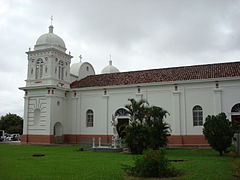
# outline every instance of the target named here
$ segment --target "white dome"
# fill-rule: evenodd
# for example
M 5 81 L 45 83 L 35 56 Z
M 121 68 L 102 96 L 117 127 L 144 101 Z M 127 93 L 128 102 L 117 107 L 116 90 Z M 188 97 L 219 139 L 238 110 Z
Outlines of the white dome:
M 119 72 L 119 71 L 116 67 L 112 65 L 112 61 L 110 59 L 109 64 L 109 65 L 104 68 L 101 72 L 101 74 L 115 73 Z
M 51 26 L 53 25 L 49 26 L 49 33 L 44 34 L 40 36 L 36 42 L 36 45 L 34 46 L 34 50 L 38 50 L 47 48 L 52 47 L 56 48 L 61 51 L 65 52 L 66 50 L 65 44 L 62 38 L 53 33 L 53 26 Z
M 81 66 L 83 63 L 81 62 L 77 63 L 75 63 L 71 65 L 70 70 L 70 72 L 72 75 L 79 76 L 79 70 Z
M 95 71 L 93 67 L 90 63 L 86 62 L 78 62 L 80 63 L 75 63 L 71 65 L 70 70 L 70 74 L 74 75 L 75 76 L 79 78 L 77 79 L 81 79 L 87 76 L 91 75 L 95 75 Z

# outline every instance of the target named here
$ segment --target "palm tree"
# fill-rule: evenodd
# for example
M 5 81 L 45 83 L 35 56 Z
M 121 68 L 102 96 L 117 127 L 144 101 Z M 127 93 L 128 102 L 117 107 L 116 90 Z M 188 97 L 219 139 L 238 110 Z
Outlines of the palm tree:
M 153 107 L 148 108 L 148 112 L 146 120 L 146 122 L 149 127 L 150 139 L 149 143 L 149 147 L 155 150 L 159 149 L 159 148 L 167 145 L 167 136 L 171 135 L 170 134 L 170 126 L 163 120 L 169 113 L 165 110 L 160 107 L 155 106 L 151 106 Z
M 146 100 L 141 99 L 140 101 L 136 101 L 135 99 L 131 98 L 132 99 L 127 99 L 132 103 L 125 106 L 128 110 L 132 122 L 137 121 L 138 121 L 142 124 L 144 119 L 146 116 L 146 111 L 148 103 Z
M 139 101 L 134 100 L 136 99 L 128 99 L 130 102 L 131 103 L 125 106 L 128 110 L 128 112 L 130 116 L 130 122 L 128 126 L 126 126 L 124 132 L 126 133 L 125 140 L 126 145 L 128 146 L 132 154 L 142 154 L 143 150 L 147 148 L 148 142 L 148 130 L 146 126 L 144 125 L 143 121 L 145 118 L 147 113 L 146 112 L 148 102 L 142 99 Z
M 147 111 L 148 113 L 147 114 L 146 123 L 151 126 L 152 124 L 163 121 L 164 117 L 165 119 L 167 115 L 171 115 L 168 112 L 160 107 L 156 106 L 152 106 L 148 108 Z
M 159 107 L 155 106 L 149 107 L 147 101 L 145 100 L 136 101 L 135 99 L 128 99 L 132 103 L 125 106 L 128 110 L 128 112 L 131 118 L 130 121 L 130 125 L 126 126 L 124 131 L 126 134 L 125 141 L 130 150 L 134 154 L 141 154 L 144 150 L 148 148 L 157 149 L 167 145 L 167 136 L 170 135 L 170 129 L 169 125 L 165 122 L 163 120 L 169 113 L 165 110 Z

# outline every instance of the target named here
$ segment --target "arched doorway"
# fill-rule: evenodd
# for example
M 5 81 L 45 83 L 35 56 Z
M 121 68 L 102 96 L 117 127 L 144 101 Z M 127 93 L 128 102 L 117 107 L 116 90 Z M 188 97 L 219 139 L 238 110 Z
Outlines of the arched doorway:
M 124 132 L 124 128 L 127 127 L 125 126 L 129 124 L 129 118 L 130 120 L 129 114 L 127 110 L 128 109 L 123 108 L 119 108 L 115 113 L 115 117 L 116 117 L 118 122 L 117 125 L 117 131 L 120 138 L 123 138 L 126 134 Z
M 231 112 L 231 118 L 234 125 L 236 125 L 240 126 L 240 103 L 239 103 L 237 104 L 236 104 L 232 107 Z
M 55 123 L 54 128 L 54 140 L 55 144 L 59 144 L 63 143 L 63 127 L 61 123 L 60 122 L 56 122 L 58 123 Z

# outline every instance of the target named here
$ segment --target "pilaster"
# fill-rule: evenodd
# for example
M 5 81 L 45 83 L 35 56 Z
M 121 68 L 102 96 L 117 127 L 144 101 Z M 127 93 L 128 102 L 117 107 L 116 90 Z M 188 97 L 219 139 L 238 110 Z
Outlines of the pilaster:
M 111 119 L 108 117 L 111 117 L 111 114 L 109 114 L 109 97 L 110 97 L 106 90 L 104 90 L 104 95 L 102 96 L 106 101 L 106 130 L 107 140 L 106 138 L 107 145 L 110 141 L 110 140 L 108 136 L 109 136 L 109 125 L 111 125 Z
M 218 88 L 215 88 L 213 92 L 214 92 L 214 114 L 216 115 L 222 112 L 222 89 Z
M 183 135 L 182 134 L 182 125 L 181 118 L 180 103 L 180 94 L 182 94 L 178 91 L 174 91 L 172 92 L 173 102 L 172 100 L 173 104 L 172 103 L 173 111 L 173 124 L 174 128 L 172 128 L 174 132 L 172 133 L 177 134 Z
M 78 116 L 79 98 L 79 94 L 75 91 L 73 91 L 72 94 L 72 99 L 73 105 L 72 112 L 71 112 L 73 116 L 71 117 L 73 117 L 72 126 L 72 134 L 77 134 L 78 132 L 78 123 L 79 119 L 77 119 L 81 117 Z
M 28 134 L 28 103 L 29 99 L 27 95 L 25 95 L 24 100 L 24 115 L 23 130 L 23 134 Z M 25 93 L 27 94 L 26 91 Z

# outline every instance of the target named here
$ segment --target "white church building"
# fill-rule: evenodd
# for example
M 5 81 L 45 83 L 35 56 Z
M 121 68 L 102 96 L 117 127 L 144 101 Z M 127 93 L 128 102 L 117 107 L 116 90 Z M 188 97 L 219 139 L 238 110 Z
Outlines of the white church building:
M 27 51 L 28 68 L 26 86 L 19 89 L 25 91 L 24 102 L 24 126 L 22 138 L 22 142 L 36 144 L 69 143 L 91 143 L 93 137 L 97 138 L 101 137 L 103 143 L 111 143 L 111 139 L 113 134 L 112 121 L 113 114 L 117 117 L 119 124 L 128 122 L 129 118 L 126 114 L 125 105 L 129 103 L 128 99 L 133 98 L 137 100 L 144 99 L 148 101 L 150 105 L 155 105 L 161 107 L 171 113 L 165 120 L 171 127 L 172 132 L 168 143 L 170 145 L 206 145 L 207 143 L 202 133 L 203 125 L 207 115 L 215 115 L 221 112 L 225 112 L 228 118 L 233 121 L 240 121 L 240 62 L 233 62 L 157 69 L 153 69 L 140 71 L 120 72 L 117 68 L 112 65 L 111 59 L 109 65 L 103 69 L 101 74 L 95 74 L 95 70 L 91 64 L 87 62 L 82 62 L 71 64 L 72 56 L 66 52 L 66 47 L 64 41 L 53 32 L 53 26 L 51 25 L 48 33 L 41 35 L 37 40 L 33 50 Z

